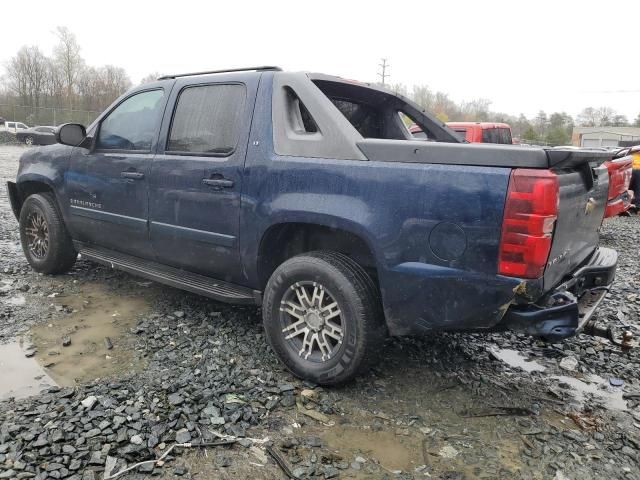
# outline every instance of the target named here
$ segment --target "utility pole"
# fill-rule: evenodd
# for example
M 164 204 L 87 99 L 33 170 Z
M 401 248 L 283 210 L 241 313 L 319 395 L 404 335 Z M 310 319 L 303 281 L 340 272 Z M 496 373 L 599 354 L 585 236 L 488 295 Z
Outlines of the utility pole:
M 378 75 L 381 79 L 382 86 L 386 84 L 386 79 L 391 75 L 387 73 L 387 69 L 391 66 L 387 63 L 387 58 L 382 58 L 382 63 L 379 64 L 381 71 Z

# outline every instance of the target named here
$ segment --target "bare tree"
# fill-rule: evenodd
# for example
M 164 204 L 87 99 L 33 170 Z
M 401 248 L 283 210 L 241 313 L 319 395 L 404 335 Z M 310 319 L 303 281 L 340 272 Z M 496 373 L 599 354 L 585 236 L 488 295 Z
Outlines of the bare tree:
M 153 72 L 144 77 L 140 82 L 140 84 L 144 84 L 154 82 L 160 77 L 163 75 L 157 72 Z
M 63 75 L 69 108 L 73 108 L 74 89 L 76 86 L 77 79 L 84 67 L 84 62 L 80 54 L 80 47 L 74 34 L 66 27 L 57 27 L 56 34 L 59 40 L 59 44 L 54 48 L 54 57 Z
M 47 61 L 45 57 L 38 47 L 34 46 L 29 47 L 25 46 L 20 49 L 16 55 L 7 63 L 7 75 L 9 88 L 17 94 L 23 104 L 30 104 L 39 107 L 46 79 Z
M 621 116 L 617 115 L 614 109 L 605 106 L 605 107 L 596 108 L 590 107 L 584 108 L 577 118 L 577 121 L 580 126 L 592 127 L 609 126 L 623 126 L 616 123 L 622 123 L 627 120 Z

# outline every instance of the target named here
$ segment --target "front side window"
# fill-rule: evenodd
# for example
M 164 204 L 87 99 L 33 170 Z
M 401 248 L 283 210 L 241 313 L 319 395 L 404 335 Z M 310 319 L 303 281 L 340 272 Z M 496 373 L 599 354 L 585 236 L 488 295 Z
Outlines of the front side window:
M 240 123 L 245 104 L 246 92 L 244 85 L 232 84 L 217 84 L 188 87 L 183 90 L 179 96 L 172 123 L 167 148 L 167 152 L 175 152 L 218 155 L 228 155 L 235 149 L 240 131 Z
M 18 130 L 19 129 L 28 129 L 28 128 L 25 124 L 19 123 L 17 125 Z
M 162 112 L 164 94 L 163 90 L 154 90 L 136 94 L 128 98 L 115 108 L 101 123 L 95 148 L 102 150 L 118 150 L 149 151 L 159 128 Z

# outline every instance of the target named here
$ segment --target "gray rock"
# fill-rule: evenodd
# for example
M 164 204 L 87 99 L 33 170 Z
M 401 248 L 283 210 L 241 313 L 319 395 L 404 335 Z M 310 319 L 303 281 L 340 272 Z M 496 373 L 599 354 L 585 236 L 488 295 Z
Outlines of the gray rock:
M 169 395 L 168 395 L 167 399 L 169 403 L 175 406 L 178 406 L 184 403 L 184 400 L 182 396 L 178 393 L 173 393 Z
M 62 446 L 62 449 L 63 453 L 68 454 L 72 454 L 76 452 L 76 448 L 71 445 L 67 444 L 66 444 Z
M 188 469 L 183 465 L 177 465 L 173 470 L 173 474 L 178 476 L 182 476 L 188 473 Z
M 96 437 L 97 436 L 101 434 L 101 430 L 98 428 L 94 428 L 90 430 L 85 434 L 85 437 L 90 438 Z
M 210 420 L 211 424 L 215 426 L 216 425 L 224 425 L 225 423 L 225 419 L 222 417 L 212 417 Z
M 323 470 L 324 476 L 327 479 L 334 478 L 338 476 L 340 471 L 336 468 L 332 466 L 325 466 Z
M 219 454 L 215 456 L 215 464 L 219 467 L 228 467 L 232 465 L 232 461 L 231 457 L 225 455 Z
M 98 398 L 92 395 L 81 401 L 82 406 L 86 409 L 89 410 L 94 406 Z
M 94 471 L 92 470 L 85 470 L 83 473 L 82 480 L 96 480 L 96 476 Z
M 130 443 L 136 445 L 141 445 L 143 442 L 143 440 L 141 436 L 139 435 L 133 435 L 130 439 Z
M 559 367 L 564 370 L 569 371 L 574 371 L 576 370 L 578 366 L 578 362 L 577 358 L 572 356 L 567 356 L 569 357 L 564 357 L 559 363 Z
M 176 443 L 186 443 L 190 442 L 192 437 L 191 436 L 190 432 L 186 429 L 182 429 L 177 432 L 176 433 Z

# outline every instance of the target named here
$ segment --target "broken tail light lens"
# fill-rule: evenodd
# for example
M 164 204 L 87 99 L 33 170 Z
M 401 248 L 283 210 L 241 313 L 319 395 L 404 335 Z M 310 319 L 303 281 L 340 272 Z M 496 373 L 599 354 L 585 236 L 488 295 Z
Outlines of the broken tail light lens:
M 555 173 L 548 170 L 524 169 L 514 169 L 510 177 L 504 211 L 499 254 L 498 274 L 523 278 L 538 278 L 542 276 L 549 256 L 555 223 L 557 219 L 559 192 L 558 179 Z

